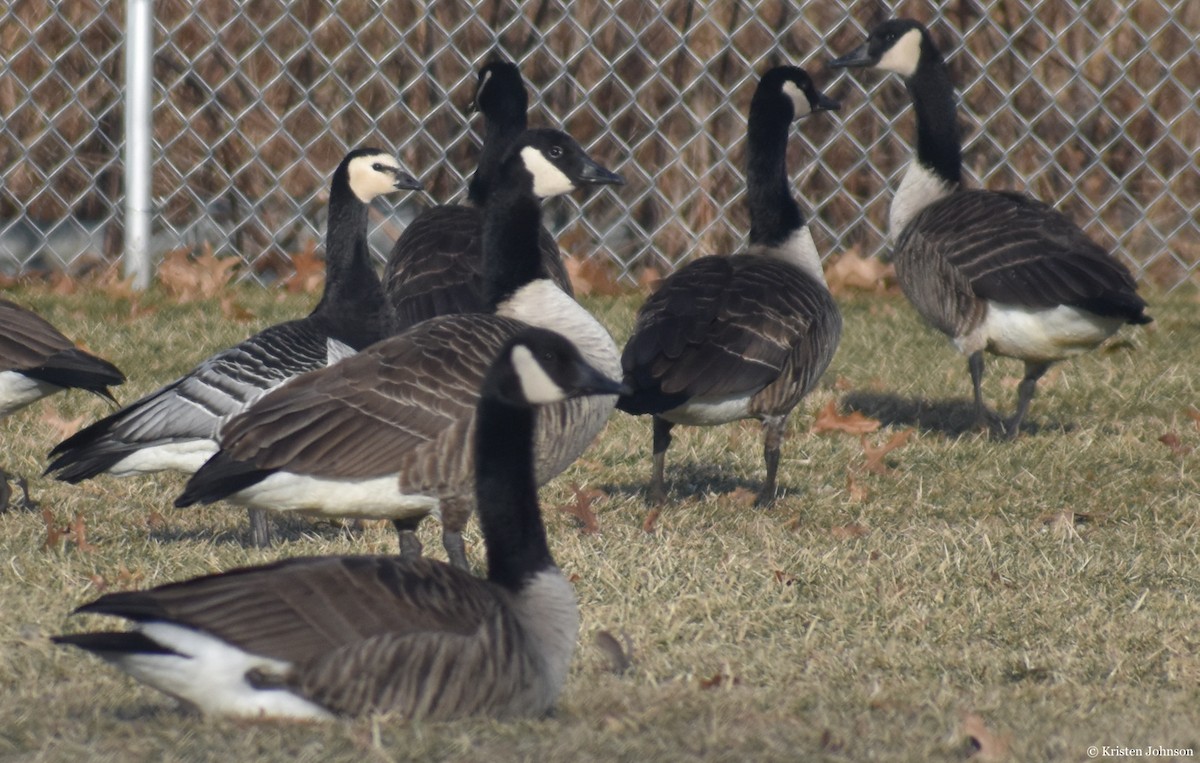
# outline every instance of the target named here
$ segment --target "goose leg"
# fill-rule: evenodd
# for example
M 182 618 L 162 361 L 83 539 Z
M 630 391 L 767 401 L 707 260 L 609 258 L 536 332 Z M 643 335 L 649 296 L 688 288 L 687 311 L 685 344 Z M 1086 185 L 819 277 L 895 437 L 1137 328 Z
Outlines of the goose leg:
M 256 548 L 270 548 L 273 544 L 271 522 L 266 509 L 250 508 L 248 512 L 251 545 Z
M 755 502 L 755 506 L 766 507 L 771 506 L 774 502 L 776 495 L 777 472 L 780 458 L 780 449 L 787 422 L 787 415 L 779 416 L 772 416 L 763 418 L 763 429 L 764 459 L 766 466 L 766 478 Z
M 1016 412 L 1006 425 L 1005 434 L 1008 439 L 1013 439 L 1018 435 L 1020 425 L 1024 418 L 1034 395 L 1038 380 L 1046 373 L 1051 364 L 1044 362 L 1035 362 L 1027 361 L 1025 365 L 1025 375 L 1018 387 L 1018 398 Z
M 671 442 L 671 430 L 674 424 L 655 415 L 653 419 L 653 466 L 649 494 L 650 501 L 655 504 L 661 504 L 666 501 L 665 478 L 665 453 Z
M 991 430 L 994 425 L 998 423 L 997 418 L 987 407 L 982 395 L 982 382 L 984 371 L 984 358 L 983 351 L 979 350 L 970 354 L 968 361 L 968 366 L 972 381 L 975 407 L 975 417 L 974 428 Z
M 470 568 L 466 557 L 465 546 L 461 533 L 465 527 L 474 508 L 473 501 L 455 498 L 456 499 L 442 499 L 440 507 L 443 532 L 443 545 L 447 553 L 447 557 L 451 565 L 460 569 L 469 571 Z
M 422 555 L 422 545 L 416 534 L 417 529 L 423 517 L 393 520 L 393 524 L 398 534 L 400 553 L 404 559 L 416 559 Z
M 0 514 L 7 512 L 10 507 L 10 501 L 12 493 L 8 483 L 10 478 L 7 472 L 0 468 Z

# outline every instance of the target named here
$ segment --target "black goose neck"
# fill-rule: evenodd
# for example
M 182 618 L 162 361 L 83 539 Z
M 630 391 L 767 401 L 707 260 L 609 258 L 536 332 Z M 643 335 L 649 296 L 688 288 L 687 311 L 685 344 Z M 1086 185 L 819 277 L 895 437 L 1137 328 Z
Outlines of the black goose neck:
M 782 243 L 805 224 L 805 219 L 791 192 L 787 168 L 787 146 L 794 110 L 786 96 L 776 92 L 764 97 L 757 93 L 751 104 L 747 133 L 747 193 L 750 218 L 750 244 L 774 246 Z
M 475 206 L 482 207 L 496 182 L 503 159 L 522 132 L 526 129 L 527 120 L 525 99 L 521 98 L 503 108 L 497 109 L 486 114 L 485 134 L 477 168 L 469 184 L 468 191 L 468 198 Z
M 498 186 L 492 192 L 483 213 L 482 247 L 484 264 L 485 298 L 489 311 L 493 311 L 522 287 L 536 280 L 547 277 L 538 245 L 541 226 L 541 202 L 527 188 Z
M 477 509 L 487 554 L 488 580 L 516 592 L 535 574 L 555 564 L 549 550 L 538 502 L 534 471 L 533 445 L 535 412 L 532 408 L 513 406 L 491 396 L 486 382 L 478 409 L 475 448 Z
M 360 200 L 346 185 L 334 182 L 329 202 L 325 256 L 326 279 L 322 297 L 311 315 L 324 321 L 331 336 L 358 350 L 380 339 L 380 323 L 384 300 L 381 282 L 372 262 L 366 235 L 369 212 L 368 205 Z
M 920 64 L 913 76 L 905 81 L 913 102 L 917 121 L 917 160 L 949 184 L 957 185 L 961 184 L 961 139 L 958 126 L 954 88 L 945 61 L 927 40 L 923 45 Z

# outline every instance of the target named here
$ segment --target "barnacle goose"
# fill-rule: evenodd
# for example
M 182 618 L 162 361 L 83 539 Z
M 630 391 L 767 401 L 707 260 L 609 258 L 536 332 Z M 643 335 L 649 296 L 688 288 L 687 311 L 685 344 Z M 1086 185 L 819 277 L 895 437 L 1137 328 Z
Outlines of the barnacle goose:
M 382 556 L 296 558 L 140 591 L 109 594 L 75 611 L 121 616 L 134 622 L 134 630 L 57 636 L 53 640 L 92 651 L 138 679 L 210 714 L 315 718 L 391 711 L 406 719 L 445 719 L 473 715 L 504 717 L 545 715 L 561 692 L 577 639 L 579 616 L 573 589 L 552 560 L 539 509 L 534 471 L 533 441 L 537 408 L 573 397 L 616 394 L 622 386 L 585 361 L 571 342 L 548 330 L 526 328 L 504 343 L 484 379 L 478 400 L 474 441 L 477 505 L 489 562 L 485 581 L 444 563 L 425 559 Z
M 119 385 L 125 381 L 125 376 L 112 364 L 80 349 L 52 325 L 32 311 L 5 299 L 0 299 L 0 419 L 42 398 L 68 388 L 83 389 L 116 403 L 107 387 Z
M 383 275 L 384 290 L 390 307 L 391 335 L 437 315 L 487 312 L 482 249 L 482 209 L 494 184 L 502 159 L 527 126 L 527 94 L 519 69 L 512 63 L 495 60 L 480 69 L 472 108 L 483 114 L 486 130 L 478 165 L 468 189 L 468 205 L 449 204 L 429 208 L 409 224 L 394 245 Z M 543 226 L 539 233 L 538 245 L 545 270 L 557 286 L 568 295 L 574 294 L 554 238 Z
M 383 293 L 367 244 L 368 203 L 380 194 L 421 187 L 418 181 L 402 169 L 395 158 L 376 149 L 365 148 L 349 152 L 334 172 L 329 195 L 326 252 L 326 282 L 321 300 L 307 317 L 272 326 L 229 349 L 217 353 L 180 378 L 64 440 L 53 449 L 48 470 L 61 480 L 74 483 L 105 473 L 122 476 L 168 470 L 193 473 L 217 450 L 216 437 L 222 425 L 271 389 L 304 372 L 328 365 L 378 340 L 382 335 Z M 251 512 L 252 542 L 261 546 L 270 544 L 269 524 L 262 513 Z
M 891 204 L 889 230 L 898 280 L 906 296 L 925 320 L 947 335 L 969 361 L 977 419 L 981 425 L 995 420 L 982 399 L 983 351 L 1025 361 L 1014 417 L 999 426 L 1008 437 L 1016 437 L 1039 380 L 1053 362 L 1093 349 L 1126 323 L 1141 324 L 1151 322 L 1129 270 L 1061 213 L 1021 193 L 963 189 L 961 175 L 961 146 L 953 87 L 946 64 L 927 29 L 913 20 L 893 19 L 874 27 L 864 45 L 828 63 L 832 67 L 870 67 L 899 74 L 905 82 L 917 115 L 917 160 L 910 165 Z
M 751 220 L 750 245 L 744 254 L 698 258 L 668 277 L 638 312 L 635 328 L 621 356 L 625 381 L 634 391 L 619 399 L 618 408 L 632 414 L 653 414 L 653 472 L 650 491 L 653 502 L 665 500 L 664 463 L 673 425 L 711 426 L 750 417 L 762 420 L 766 477 L 756 502 L 768 506 L 775 498 L 780 444 L 790 412 L 813 387 L 829 365 L 840 340 L 841 315 L 826 285 L 817 250 L 798 204 L 792 197 L 786 164 L 787 141 L 792 121 L 819 110 L 838 109 L 839 105 L 818 91 L 804 70 L 785 65 L 765 72 L 756 88 L 749 111 L 747 145 L 747 194 Z
M 176 506 L 227 498 L 253 506 L 327 516 L 392 519 L 400 533 L 400 547 L 407 556 L 421 553 L 413 531 L 426 514 L 440 513 L 445 548 L 453 565 L 467 567 L 461 532 L 473 508 L 474 460 L 469 446 L 480 385 L 489 363 L 501 345 L 528 324 L 553 329 L 574 342 L 588 362 L 610 376 L 619 376 L 618 350 L 606 329 L 550 279 L 538 247 L 542 200 L 587 185 L 623 183 L 621 177 L 597 165 L 566 133 L 544 129 L 526 131 L 509 152 L 484 209 L 483 244 L 489 313 L 433 317 L 328 368 L 311 373 L 261 399 L 221 430 L 221 450 L 192 477 Z M 603 428 L 616 398 L 604 396 L 570 401 L 547 408 L 539 418 L 536 454 L 538 484 L 545 483 L 575 460 Z

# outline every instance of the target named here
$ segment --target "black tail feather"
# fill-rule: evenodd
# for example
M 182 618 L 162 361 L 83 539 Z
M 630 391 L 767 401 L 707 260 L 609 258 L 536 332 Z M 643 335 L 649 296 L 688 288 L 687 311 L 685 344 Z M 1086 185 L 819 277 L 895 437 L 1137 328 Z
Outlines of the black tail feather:
M 139 631 L 116 631 L 114 632 L 92 632 L 52 636 L 51 640 L 57 644 L 75 646 L 107 658 L 131 654 L 146 654 L 179 655 L 179 653 L 160 644 Z
M 189 480 L 183 492 L 175 501 L 174 505 L 181 508 L 200 503 L 207 504 L 220 500 L 258 483 L 277 470 L 273 469 L 259 469 L 250 463 L 237 461 L 222 450 L 209 459 Z

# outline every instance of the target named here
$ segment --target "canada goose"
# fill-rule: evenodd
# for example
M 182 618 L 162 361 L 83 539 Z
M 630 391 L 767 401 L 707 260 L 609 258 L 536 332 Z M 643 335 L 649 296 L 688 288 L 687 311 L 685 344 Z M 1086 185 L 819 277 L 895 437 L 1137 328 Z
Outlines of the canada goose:
M 946 65 L 926 28 L 913 20 L 888 20 L 872 30 L 865 45 L 828 63 L 832 67 L 872 67 L 902 75 L 917 114 L 917 160 L 910 165 L 892 202 L 889 223 L 897 279 L 907 297 L 924 319 L 951 338 L 958 350 L 968 356 L 978 424 L 995 420 L 982 399 L 983 352 L 1020 359 L 1026 364 L 1014 416 L 1000 427 L 1007 436 L 1016 437 L 1039 380 L 1053 362 L 1093 349 L 1126 323 L 1141 324 L 1151 322 L 1130 272 L 1061 213 L 1021 193 L 963 189 L 961 175 L 961 146 L 953 87 Z
M 5 299 L 0 299 L 0 419 L 42 398 L 68 388 L 83 389 L 116 403 L 108 388 L 125 382 L 125 376 L 112 364 L 78 348 L 51 324 L 32 311 Z
M 800 208 L 792 196 L 785 162 L 790 123 L 815 111 L 837 109 L 840 105 L 817 91 L 805 70 L 783 65 L 765 72 L 756 88 L 749 111 L 747 146 L 747 194 L 751 220 L 750 245 L 744 254 L 698 258 L 668 277 L 638 312 L 635 328 L 621 356 L 625 381 L 634 392 L 619 399 L 618 408 L 631 414 L 653 414 L 653 472 L 650 491 L 653 502 L 665 500 L 664 473 L 665 452 L 671 441 L 670 430 L 676 424 L 709 426 L 752 417 L 763 421 L 766 479 L 757 497 L 758 505 L 769 505 L 775 497 L 780 444 L 790 412 L 813 387 L 832 359 L 841 334 L 841 315 L 826 286 L 817 250 Z
M 303 372 L 328 365 L 378 340 L 382 335 L 381 314 L 384 309 L 382 289 L 367 246 L 368 203 L 378 195 L 404 189 L 420 189 L 420 182 L 402 170 L 395 158 L 374 148 L 351 151 L 335 170 L 330 189 L 326 251 L 326 282 L 321 300 L 307 317 L 269 327 L 232 348 L 217 353 L 182 377 L 64 440 L 51 451 L 52 462 L 46 471 L 72 484 L 105 473 L 122 476 L 168 470 L 193 473 L 217 450 L 216 437 L 224 422 L 272 389 Z M 261 513 L 251 512 L 251 541 L 258 546 L 270 545 L 269 523 Z
M 552 559 L 538 505 L 533 452 L 535 408 L 578 396 L 619 393 L 621 385 L 584 361 L 574 344 L 548 330 L 526 328 L 504 344 L 482 383 L 473 451 L 478 465 L 475 492 L 489 565 L 486 581 L 438 561 L 387 556 L 298 558 L 162 586 L 148 591 L 111 593 L 75 611 L 122 616 L 135 622 L 133 631 L 84 633 L 54 637 L 54 641 L 91 650 L 137 679 L 212 714 L 314 718 L 392 711 L 406 718 L 446 719 L 470 715 L 505 717 L 543 715 L 552 707 L 563 687 L 577 638 L 579 618 L 574 592 Z
M 526 128 L 527 94 L 519 69 L 511 63 L 499 61 L 486 64 L 479 72 L 473 109 L 482 113 L 487 127 L 478 165 L 468 189 L 468 205 L 440 205 L 426 210 L 408 225 L 392 249 L 383 277 L 384 288 L 391 310 L 391 335 L 422 321 L 440 315 L 487 312 L 482 255 L 482 209 L 496 180 L 501 160 Z M 538 241 L 543 267 L 557 286 L 568 295 L 574 295 L 554 237 L 543 226 Z
M 568 193 L 581 185 L 614 184 L 624 180 L 593 162 L 570 136 L 556 130 L 529 130 L 512 147 L 484 209 L 483 240 L 488 304 L 493 314 L 450 315 L 427 320 L 329 368 L 314 371 L 263 398 L 221 430 L 220 451 L 192 477 L 176 506 L 226 498 L 253 506 L 327 516 L 392 519 L 400 533 L 401 550 L 406 554 L 421 553 L 413 531 L 426 514 L 440 512 L 444 543 L 451 563 L 467 568 L 461 532 L 473 507 L 474 464 L 469 445 L 479 387 L 492 357 L 505 342 L 528 324 L 556 330 L 575 343 L 588 362 L 614 378 L 621 373 L 617 349 L 606 329 L 550 280 L 537 246 L 542 198 Z M 550 406 L 539 419 L 536 456 L 538 484 L 544 484 L 578 457 L 604 426 L 616 398 L 596 397 Z

